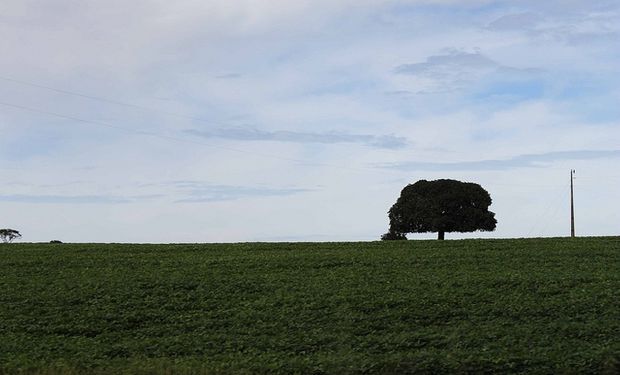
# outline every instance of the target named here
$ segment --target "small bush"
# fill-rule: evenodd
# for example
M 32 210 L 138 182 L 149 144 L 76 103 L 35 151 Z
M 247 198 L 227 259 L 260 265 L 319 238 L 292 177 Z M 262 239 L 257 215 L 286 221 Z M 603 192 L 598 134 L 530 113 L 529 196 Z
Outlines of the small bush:
M 407 238 L 405 234 L 396 232 L 389 231 L 381 236 L 381 240 L 383 241 L 392 240 L 407 240 Z

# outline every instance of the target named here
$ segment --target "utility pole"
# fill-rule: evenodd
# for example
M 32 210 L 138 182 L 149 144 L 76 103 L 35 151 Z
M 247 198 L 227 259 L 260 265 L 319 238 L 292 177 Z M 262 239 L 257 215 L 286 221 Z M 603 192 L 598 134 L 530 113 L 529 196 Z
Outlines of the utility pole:
M 571 168 L 570 185 L 570 195 L 571 215 L 571 237 L 575 237 L 575 227 L 574 208 L 573 187 L 573 183 L 575 170 Z

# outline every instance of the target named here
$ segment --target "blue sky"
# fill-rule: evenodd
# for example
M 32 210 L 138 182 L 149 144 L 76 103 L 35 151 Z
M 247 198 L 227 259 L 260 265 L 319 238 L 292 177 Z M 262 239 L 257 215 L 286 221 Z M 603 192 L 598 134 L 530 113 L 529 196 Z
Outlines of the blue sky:
M 616 1 L 554 1 L 346 0 L 134 1 L 4 0 L 0 5 L 0 148 L 0 226 L 21 230 L 24 241 L 141 242 L 180 242 L 376 240 L 388 227 L 387 212 L 405 185 L 421 179 L 451 178 L 479 183 L 491 193 L 499 224 L 492 233 L 450 234 L 447 238 L 557 236 L 569 234 L 568 190 L 570 169 L 575 169 L 577 233 L 583 235 L 618 235 L 620 216 L 620 171 L 620 4 Z M 413 234 L 409 238 L 431 238 L 435 235 Z

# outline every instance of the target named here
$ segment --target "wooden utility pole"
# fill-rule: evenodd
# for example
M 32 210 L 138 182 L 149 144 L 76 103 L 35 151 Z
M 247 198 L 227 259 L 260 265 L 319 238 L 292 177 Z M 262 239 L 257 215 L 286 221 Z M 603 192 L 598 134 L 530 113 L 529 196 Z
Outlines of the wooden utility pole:
M 570 195 L 571 215 L 571 237 L 575 237 L 575 228 L 574 207 L 573 187 L 573 183 L 575 170 L 571 169 L 570 184 Z

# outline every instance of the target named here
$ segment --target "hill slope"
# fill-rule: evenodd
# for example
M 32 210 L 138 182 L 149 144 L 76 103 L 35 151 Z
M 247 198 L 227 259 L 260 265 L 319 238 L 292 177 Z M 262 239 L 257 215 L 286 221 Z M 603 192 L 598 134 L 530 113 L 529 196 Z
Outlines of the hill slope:
M 53 244 L 16 244 L 0 246 L 0 373 L 18 371 L 44 373 L 228 373 L 426 373 L 449 372 L 555 373 L 559 372 L 592 373 L 617 370 L 620 348 L 620 237 L 607 238 L 377 242 L 363 243 L 268 243 L 184 245 Z

